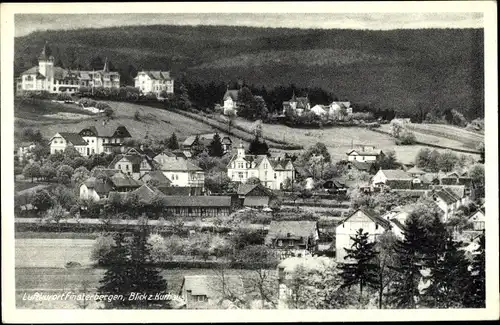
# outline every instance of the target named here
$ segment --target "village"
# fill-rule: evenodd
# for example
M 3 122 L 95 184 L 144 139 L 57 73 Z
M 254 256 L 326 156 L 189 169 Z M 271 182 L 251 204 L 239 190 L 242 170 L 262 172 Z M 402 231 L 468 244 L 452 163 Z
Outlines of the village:
M 121 235 L 146 230 L 152 260 L 168 274 L 168 265 L 182 265 L 186 268 L 206 270 L 203 274 L 181 274 L 181 286 L 172 293 L 181 297 L 174 308 L 200 309 L 243 308 L 341 308 L 367 306 L 386 308 L 390 289 L 406 291 L 400 273 L 415 272 L 422 299 L 414 301 L 412 296 L 409 305 L 442 306 L 430 298 L 437 282 L 429 274 L 436 264 L 405 265 L 406 247 L 422 239 L 423 255 L 428 254 L 439 241 L 458 259 L 459 251 L 472 266 L 484 250 L 485 211 L 484 202 L 484 161 L 423 147 L 411 163 L 401 163 L 395 152 L 380 149 L 376 143 L 353 143 L 342 159 L 332 158 L 325 143 L 318 142 L 300 151 L 289 152 L 269 149 L 266 131 L 257 121 L 250 141 L 216 130 L 210 133 L 192 132 L 187 138 L 177 138 L 176 133 L 137 137 L 125 126 L 113 120 L 110 106 L 85 97 L 88 93 L 121 91 L 120 74 L 110 69 L 106 59 L 102 70 L 88 71 L 66 69 L 54 66 L 55 58 L 44 47 L 38 58 L 38 65 L 23 72 L 16 81 L 16 95 L 28 97 L 47 92 L 47 101 L 63 102 L 105 117 L 96 123 L 89 121 L 77 132 L 56 131 L 47 139 L 31 130 L 27 133 L 35 140 L 21 143 L 15 150 L 16 184 L 25 185 L 15 192 L 15 214 L 16 232 L 75 233 L 96 234 L 92 249 L 92 261 L 96 267 L 105 268 L 111 264 L 107 257 Z M 335 100 L 328 105 L 311 105 L 306 93 L 301 98 L 294 93 L 289 100 L 282 103 L 281 117 L 297 120 L 311 115 L 347 123 L 357 113 L 348 101 Z M 169 71 L 138 71 L 134 87 L 138 97 L 149 97 L 160 102 L 167 101 L 174 96 L 174 79 Z M 214 110 L 227 120 L 248 108 L 241 101 L 246 91 L 228 87 Z M 362 253 L 373 256 L 369 265 L 375 270 L 364 280 L 356 279 Z M 410 121 L 404 118 L 395 118 L 389 123 L 394 131 Z M 68 260 L 60 267 L 71 268 L 83 267 L 79 261 Z M 470 306 L 475 304 L 456 297 L 454 303 Z M 322 300 L 311 293 L 321 290 Z M 319 288 L 322 281 L 327 283 L 328 290 Z M 390 263 L 400 271 L 389 270 Z

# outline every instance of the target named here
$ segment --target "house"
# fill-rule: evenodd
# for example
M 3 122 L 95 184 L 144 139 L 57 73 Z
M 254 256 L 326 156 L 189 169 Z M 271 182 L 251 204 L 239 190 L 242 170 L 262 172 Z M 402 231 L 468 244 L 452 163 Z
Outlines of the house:
M 418 177 L 421 181 L 422 184 L 435 185 L 439 185 L 440 183 L 438 173 L 424 173 Z
M 348 161 L 369 162 L 375 162 L 380 160 L 384 154 L 381 149 L 375 149 L 375 146 L 371 146 L 365 145 L 357 149 L 352 149 L 346 153 L 348 157 Z
M 179 296 L 183 298 L 186 304 L 186 309 L 236 309 L 237 307 L 231 302 L 232 298 L 242 298 L 245 294 L 243 281 L 240 275 L 231 275 L 225 274 L 224 276 L 212 275 L 196 275 L 184 276 L 179 292 Z
M 351 102 L 347 101 L 342 102 L 338 101 L 334 101 L 330 104 L 328 112 L 329 117 L 340 120 L 342 120 L 347 116 L 348 116 L 352 115 L 353 111 L 352 107 L 351 106 Z
M 453 172 L 440 177 L 440 184 L 443 185 L 465 185 L 470 188 L 473 184 L 472 183 L 472 178 L 468 176 L 466 175 L 468 174 L 462 174 L 457 172 Z
M 443 218 L 443 222 L 447 222 L 450 217 L 453 216 L 460 207 L 468 203 L 469 199 L 465 194 L 461 195 L 455 190 L 448 187 L 444 187 L 436 191 L 431 195 L 437 205 L 444 213 Z
M 257 208 L 263 208 L 268 207 L 271 200 L 275 195 L 261 184 L 239 184 L 237 191 L 239 202 L 241 206 Z
M 89 156 L 92 154 L 108 153 L 115 152 L 123 146 L 125 139 L 133 137 L 124 125 L 103 122 L 102 126 L 98 124 L 92 126 L 86 127 L 81 130 L 79 134 L 88 144 L 84 156 Z
M 271 221 L 268 232 L 265 238 L 265 245 L 277 250 L 281 260 L 291 256 L 302 257 L 311 255 L 317 248 L 319 237 L 319 233 L 318 226 L 316 221 Z
M 36 144 L 33 142 L 24 142 L 20 144 L 16 153 L 18 158 L 19 162 L 21 162 L 27 158 L 32 150 L 36 148 Z
M 157 164 L 150 158 L 146 155 L 142 155 L 133 153 L 129 154 L 120 154 L 116 155 L 109 165 L 109 168 L 115 169 L 120 171 L 125 174 L 137 180 L 141 178 L 145 174 L 157 168 Z
M 231 196 L 167 196 L 163 196 L 167 206 L 164 211 L 177 216 L 198 217 L 206 217 L 227 216 L 232 212 Z
M 310 110 L 310 103 L 308 97 L 296 97 L 294 92 L 291 99 L 288 101 L 283 102 L 283 114 L 286 114 L 287 110 L 290 110 L 294 112 L 298 115 L 302 115 L 305 112 Z
M 313 106 L 310 111 L 317 115 L 322 117 L 327 116 L 329 111 L 329 107 L 325 105 L 318 105 L 320 104 Z
M 280 158 L 272 159 L 265 155 L 250 155 L 246 154 L 243 144 L 241 142 L 236 154 L 231 159 L 228 164 L 228 177 L 234 182 L 245 183 L 249 178 L 254 177 L 258 178 L 263 185 L 270 189 L 282 189 L 287 179 L 293 182 L 295 178 L 295 169 L 290 159 L 284 159 Z
M 390 222 L 379 216 L 372 211 L 365 209 L 358 209 L 339 224 L 336 228 L 336 235 L 335 239 L 336 243 L 336 261 L 339 263 L 346 263 L 345 259 L 346 253 L 345 248 L 350 249 L 353 242 L 351 238 L 355 236 L 359 229 L 363 229 L 363 232 L 367 232 L 370 241 L 376 241 L 377 237 L 385 232 L 385 231 L 390 229 Z
M 341 179 L 332 179 L 325 181 L 323 184 L 323 188 L 328 192 L 332 194 L 345 194 L 347 191 L 348 187 L 345 182 Z
M 294 284 L 292 283 L 293 275 L 299 266 L 310 278 L 314 278 L 318 275 L 322 275 L 329 271 L 335 270 L 337 268 L 337 264 L 332 258 L 321 256 L 308 256 L 304 257 L 289 257 L 279 263 L 277 267 L 278 272 L 278 304 L 277 309 L 289 309 L 294 307 L 289 305 L 289 303 L 294 294 Z
M 349 169 L 353 169 L 371 174 L 375 174 L 376 173 L 376 169 L 375 161 L 364 161 L 364 162 L 356 160 L 351 160 L 353 161 L 348 161 L 346 165 L 348 170 Z
M 176 157 L 167 157 L 165 156 L 159 157 L 158 156 L 154 158 L 158 165 L 158 169 L 162 171 L 165 176 L 172 182 L 172 186 L 187 187 L 191 187 L 196 192 L 204 192 L 205 173 L 201 168 L 183 158 Z
M 412 189 L 413 187 L 414 180 L 419 180 L 412 177 L 411 175 L 404 171 L 399 169 L 381 169 L 372 177 L 372 186 L 377 187 L 387 186 L 393 189 Z
M 203 134 L 196 136 L 190 136 L 184 140 L 182 144 L 182 148 L 187 151 L 191 151 L 197 147 L 200 148 L 208 148 L 210 145 L 216 133 L 212 133 L 208 134 Z M 224 153 L 231 151 L 232 141 L 228 136 L 219 133 L 220 140 Z
M 71 70 L 60 67 L 54 66 L 54 57 L 50 54 L 46 42 L 38 58 L 38 66 L 33 67 L 21 73 L 16 89 L 21 93 L 25 91 L 47 91 L 51 93 L 76 93 L 82 87 L 93 87 L 116 88 L 120 88 L 120 74 L 109 70 L 107 57 L 102 70 L 93 71 Z
M 478 231 L 485 230 L 485 209 L 483 205 L 479 210 L 474 213 L 469 219 L 469 222 L 472 223 L 473 229 L 473 230 Z
M 80 134 L 76 133 L 63 132 L 59 132 L 54 135 L 49 141 L 50 145 L 50 153 L 54 154 L 58 152 L 63 153 L 67 148 L 71 146 L 83 156 L 86 156 L 88 151 L 88 143 Z
M 239 90 L 233 90 L 227 89 L 223 97 L 223 103 L 224 115 L 228 115 L 228 111 L 232 110 L 237 111 L 238 107 L 238 98 Z
M 312 174 L 307 168 L 303 167 L 295 167 L 295 179 L 300 182 L 301 181 L 305 181 L 305 189 L 306 189 L 310 190 L 314 188 L 314 180 L 312 176 Z
M 154 70 L 144 71 L 145 70 L 138 72 L 137 76 L 134 78 L 135 84 L 135 88 L 138 88 L 143 94 L 152 93 L 156 94 L 157 97 L 159 97 L 160 93 L 164 91 L 169 95 L 174 93 L 174 79 L 170 75 L 170 71 L 152 71 Z
M 105 198 L 108 198 L 110 192 L 115 192 L 124 193 L 133 191 L 140 187 L 143 183 L 115 170 L 115 174 L 110 177 L 100 177 L 92 176 L 85 180 L 80 186 L 79 193 L 80 191 L 80 199 L 98 201 Z
M 406 171 L 410 176 L 415 178 L 419 178 L 423 175 L 427 173 L 426 172 L 419 168 L 415 166 L 414 166 Z

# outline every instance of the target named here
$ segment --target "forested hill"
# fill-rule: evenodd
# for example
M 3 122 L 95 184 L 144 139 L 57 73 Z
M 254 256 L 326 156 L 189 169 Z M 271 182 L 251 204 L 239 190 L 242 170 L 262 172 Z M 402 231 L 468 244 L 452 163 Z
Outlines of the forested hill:
M 114 67 L 122 73 L 124 82 L 131 83 L 138 69 L 168 69 L 178 79 L 184 74 L 189 81 L 214 82 L 230 82 L 243 79 L 247 84 L 266 87 L 294 84 L 300 87 L 321 87 L 338 97 L 382 109 L 391 109 L 412 114 L 420 110 L 436 110 L 457 109 L 470 118 L 483 115 L 484 106 L 483 93 L 483 29 L 434 29 L 375 31 L 351 30 L 285 29 L 215 26 L 134 26 L 118 28 L 88 29 L 65 31 L 44 31 L 17 38 L 15 44 L 15 69 L 16 75 L 33 65 L 44 43 L 48 41 L 57 63 L 87 69 L 91 63 L 98 65 L 106 56 L 110 59 Z

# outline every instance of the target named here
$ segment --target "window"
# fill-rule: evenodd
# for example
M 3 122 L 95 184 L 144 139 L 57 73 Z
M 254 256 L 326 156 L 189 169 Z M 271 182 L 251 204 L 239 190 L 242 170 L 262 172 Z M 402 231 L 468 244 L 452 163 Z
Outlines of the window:
M 196 298 L 197 301 L 200 302 L 204 302 L 208 301 L 208 300 L 207 296 L 203 295 L 197 295 Z
M 266 170 L 265 173 L 265 178 L 267 179 L 268 172 Z
M 126 169 L 128 172 L 129 169 L 129 165 L 126 165 Z
M 192 209 L 190 206 L 188 209 L 188 213 L 191 214 L 192 213 Z
M 238 174 L 239 178 L 243 178 L 243 172 L 239 172 Z
M 121 169 L 121 165 L 119 163 L 118 165 L 118 169 Z
M 278 240 L 278 247 L 282 247 L 283 245 L 283 241 L 282 240 Z
M 274 173 L 274 179 L 277 179 L 277 173 Z
M 294 245 L 294 244 L 293 240 L 289 240 L 289 245 L 288 243 L 289 247 L 293 247 Z

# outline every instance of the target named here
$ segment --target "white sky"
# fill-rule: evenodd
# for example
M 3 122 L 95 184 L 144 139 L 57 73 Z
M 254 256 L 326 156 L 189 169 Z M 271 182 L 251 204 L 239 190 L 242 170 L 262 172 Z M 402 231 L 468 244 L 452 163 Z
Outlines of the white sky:
M 178 13 L 169 13 L 151 14 L 147 13 L 129 14 L 15 14 L 15 36 L 22 36 L 38 30 L 57 29 L 75 29 L 92 27 L 97 28 L 114 26 L 163 24 L 170 25 L 220 25 L 266 27 L 314 28 L 331 29 L 369 29 L 376 30 L 399 29 L 432 28 L 483 28 L 483 14 L 471 12 L 450 13 L 444 12 L 432 13 L 335 13 L 328 13 Z

